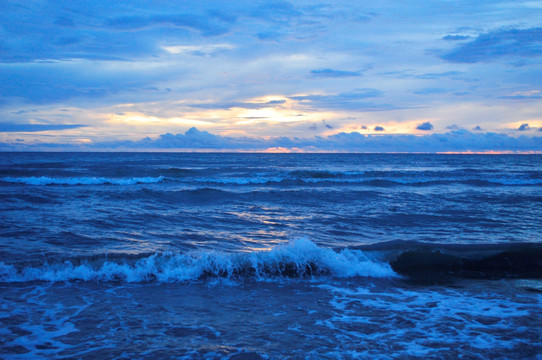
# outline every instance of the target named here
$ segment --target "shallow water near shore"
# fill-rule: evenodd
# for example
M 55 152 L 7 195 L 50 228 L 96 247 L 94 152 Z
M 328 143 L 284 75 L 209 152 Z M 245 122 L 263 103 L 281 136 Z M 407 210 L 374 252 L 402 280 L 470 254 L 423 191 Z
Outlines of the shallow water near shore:
M 13 358 L 144 358 L 228 358 L 242 355 L 266 358 L 406 358 L 536 358 L 541 348 L 539 324 L 542 317 L 540 306 L 542 295 L 515 281 L 482 281 L 463 280 L 451 286 L 417 286 L 394 280 L 350 281 L 292 281 L 234 284 L 218 281 L 211 284 L 123 284 L 87 282 L 83 283 L 19 284 L 1 288 L 10 297 L 2 299 L 2 308 L 11 315 L 3 318 L 4 353 Z

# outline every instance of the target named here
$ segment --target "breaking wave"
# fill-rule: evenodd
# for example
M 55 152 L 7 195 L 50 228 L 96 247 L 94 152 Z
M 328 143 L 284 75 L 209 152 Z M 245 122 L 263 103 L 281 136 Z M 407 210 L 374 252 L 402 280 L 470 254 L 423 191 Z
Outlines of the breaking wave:
M 91 260 L 79 259 L 57 263 L 19 267 L 10 264 L 0 263 L 0 281 L 7 282 L 48 281 L 52 282 L 73 281 L 77 280 L 81 281 L 170 282 L 187 282 L 204 280 L 210 278 L 225 278 L 235 280 L 268 280 L 290 278 L 306 278 L 326 276 L 341 278 L 364 277 L 393 277 L 397 276 L 389 264 L 370 259 L 360 250 L 344 249 L 338 253 L 331 249 L 319 247 L 311 241 L 301 239 L 288 244 L 275 247 L 269 251 L 235 254 L 212 251 L 203 251 L 181 254 L 168 253 L 156 254 L 134 260 L 126 257 L 114 260 Z

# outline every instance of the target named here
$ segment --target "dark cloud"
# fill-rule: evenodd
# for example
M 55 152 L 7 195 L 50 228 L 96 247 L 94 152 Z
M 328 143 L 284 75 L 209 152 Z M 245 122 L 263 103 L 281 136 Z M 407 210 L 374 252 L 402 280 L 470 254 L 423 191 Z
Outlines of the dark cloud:
M 417 95 L 429 95 L 445 93 L 448 91 L 446 89 L 438 88 L 425 88 L 421 89 L 415 90 L 412 92 Z
M 460 127 L 459 126 L 454 124 L 454 125 L 447 126 L 446 129 L 448 130 L 452 130 L 454 131 L 459 130 L 462 128 Z
M 29 132 L 52 131 L 65 130 L 77 128 L 85 127 L 88 125 L 76 124 L 63 125 L 43 124 L 24 124 L 4 123 L 0 123 L 0 132 Z
M 523 57 L 533 57 L 542 55 L 542 28 L 516 29 L 510 29 L 500 29 L 479 35 L 476 39 L 462 44 L 441 56 L 441 58 L 447 61 L 461 63 L 465 63 L 488 62 L 504 56 Z
M 517 130 L 520 131 L 526 131 L 531 130 L 531 129 L 528 123 L 524 123 L 520 125 Z
M 434 130 L 432 129 L 434 128 L 433 125 L 429 122 L 425 122 L 421 124 L 419 124 L 416 128 L 417 130 L 428 131 Z
M 461 41 L 470 39 L 470 36 L 464 35 L 460 35 L 454 34 L 456 35 L 447 35 L 442 38 L 443 40 L 450 41 Z
M 325 128 L 329 129 L 333 129 L 333 126 L 329 124 L 324 120 L 322 120 L 322 122 Z
M 250 11 L 250 15 L 254 17 L 259 18 L 265 19 L 269 21 L 276 22 L 283 22 L 287 21 L 293 17 L 298 17 L 302 14 L 295 6 L 288 2 L 284 1 L 271 1 L 262 3 Z
M 463 72 L 457 71 L 449 71 L 438 73 L 429 73 L 417 74 L 410 71 L 391 71 L 389 72 L 381 73 L 381 75 L 390 76 L 395 78 L 404 79 L 412 79 L 433 80 L 452 77 L 451 78 L 457 77 L 459 75 L 463 74 Z
M 474 127 L 473 130 L 474 131 L 483 131 L 483 129 L 478 125 Z
M 374 131 L 384 131 L 385 129 L 381 126 L 375 126 L 374 129 Z
M 336 70 L 325 68 L 327 69 L 322 69 L 312 70 L 310 74 L 316 77 L 330 78 L 334 78 L 353 77 L 362 76 L 361 72 L 355 71 Z
M 428 80 L 440 79 L 443 78 L 455 76 L 462 74 L 462 72 L 456 71 L 446 71 L 448 72 L 436 73 L 427 73 L 413 76 L 415 77 L 413 78 Z

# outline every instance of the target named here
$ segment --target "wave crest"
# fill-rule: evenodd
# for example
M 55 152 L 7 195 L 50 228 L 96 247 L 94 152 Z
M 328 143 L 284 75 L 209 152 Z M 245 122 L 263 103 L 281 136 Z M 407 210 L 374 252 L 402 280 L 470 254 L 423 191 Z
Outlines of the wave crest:
M 235 254 L 222 253 L 213 251 L 202 251 L 183 254 L 164 253 L 151 255 L 132 262 L 127 259 L 116 261 L 103 260 L 99 261 L 82 261 L 78 266 L 70 261 L 54 264 L 46 264 L 36 267 L 25 267 L 18 269 L 14 266 L 0 262 L 0 281 L 5 282 L 48 281 L 54 282 L 79 280 L 84 281 L 167 282 L 186 282 L 204 280 L 210 278 L 225 278 L 235 280 L 269 280 L 285 278 L 301 278 L 327 276 L 342 278 L 361 277 L 392 277 L 397 276 L 389 264 L 376 261 L 369 258 L 360 250 L 345 249 L 339 252 L 319 247 L 311 241 L 303 239 L 288 244 L 275 247 L 269 251 Z
M 17 177 L 19 178 L 9 177 L 1 178 L 0 181 L 11 183 L 25 184 L 30 185 L 100 185 L 104 184 L 119 185 L 130 185 L 152 183 L 156 183 L 164 180 L 164 176 L 152 177 L 142 177 L 120 178 L 92 177 L 74 177 L 56 178 L 45 176 L 39 177 Z

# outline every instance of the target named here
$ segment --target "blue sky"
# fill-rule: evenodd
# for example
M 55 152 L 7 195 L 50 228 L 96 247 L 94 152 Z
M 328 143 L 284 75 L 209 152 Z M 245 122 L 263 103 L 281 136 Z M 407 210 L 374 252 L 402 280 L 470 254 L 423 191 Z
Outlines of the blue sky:
M 521 151 L 542 151 L 542 1 L 386 1 L 370 2 L 280 1 L 252 2 L 218 1 L 95 1 L 89 2 L 57 1 L 4 1 L 0 21 L 0 149 L 190 149 L 336 151 Z

